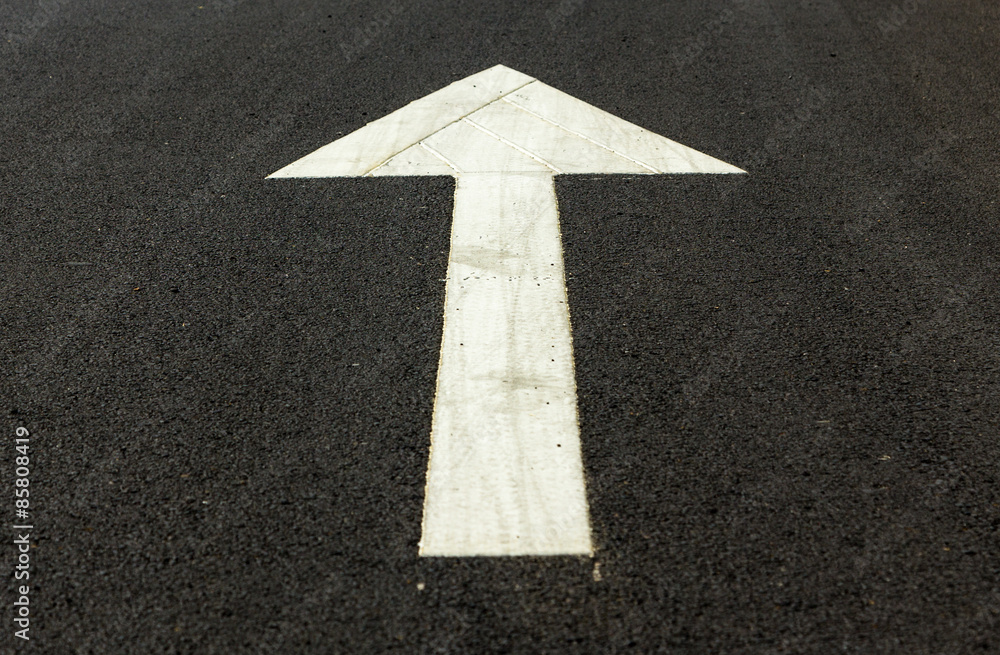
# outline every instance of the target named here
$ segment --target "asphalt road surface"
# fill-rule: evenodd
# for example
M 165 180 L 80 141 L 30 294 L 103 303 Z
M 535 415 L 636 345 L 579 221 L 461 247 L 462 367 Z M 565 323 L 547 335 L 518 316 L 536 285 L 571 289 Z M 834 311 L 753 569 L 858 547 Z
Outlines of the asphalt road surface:
M 989 0 L 828 0 L 425 2 L 2 0 L 0 4 L 0 475 L 5 568 L 0 653 L 1000 653 L 1000 205 L 1000 6 Z M 610 113 L 748 171 L 738 176 L 581 175 L 556 177 L 573 342 L 581 443 L 594 557 L 418 557 L 455 182 L 448 176 L 264 180 L 277 169 L 435 90 L 501 63 Z

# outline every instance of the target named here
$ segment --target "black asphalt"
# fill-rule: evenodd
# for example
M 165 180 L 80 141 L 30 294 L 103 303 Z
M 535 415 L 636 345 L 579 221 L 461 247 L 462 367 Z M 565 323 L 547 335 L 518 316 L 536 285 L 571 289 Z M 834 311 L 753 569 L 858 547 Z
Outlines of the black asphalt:
M 807 0 L 424 2 L 2 0 L 0 9 L 0 450 L 5 568 L 1 653 L 1000 653 L 1000 206 L 1000 6 L 990 0 Z M 417 557 L 454 183 L 450 178 L 263 180 L 268 173 L 428 93 L 500 62 L 644 127 L 747 170 L 748 176 L 586 176 L 557 178 L 574 340 L 582 441 L 596 553 L 592 558 L 422 559 Z M 14 437 L 18 426 L 31 431 L 30 642 L 15 638 Z

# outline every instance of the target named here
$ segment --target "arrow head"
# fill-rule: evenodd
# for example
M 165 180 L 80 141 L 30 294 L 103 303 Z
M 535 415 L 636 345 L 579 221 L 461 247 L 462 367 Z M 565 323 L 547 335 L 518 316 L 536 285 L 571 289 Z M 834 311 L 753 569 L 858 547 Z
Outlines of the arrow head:
M 268 177 L 309 177 L 447 175 L 458 176 L 464 173 L 499 173 L 532 172 L 556 174 L 605 173 L 655 174 L 678 173 L 744 173 L 740 169 L 639 127 L 500 64 L 459 81 L 414 102 L 286 166 Z

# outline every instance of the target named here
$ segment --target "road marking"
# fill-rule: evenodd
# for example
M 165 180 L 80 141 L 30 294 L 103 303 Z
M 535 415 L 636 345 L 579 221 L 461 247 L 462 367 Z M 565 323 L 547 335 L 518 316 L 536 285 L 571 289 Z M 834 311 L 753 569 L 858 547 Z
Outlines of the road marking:
M 274 173 L 269 177 L 319 177 L 362 176 L 410 146 L 450 125 L 487 104 L 533 81 L 532 78 L 502 66 L 498 66 L 445 87 L 357 130 Z M 411 172 L 406 175 L 440 174 L 436 173 Z
M 575 380 L 554 183 L 550 171 L 464 174 L 457 179 L 443 332 L 420 554 L 426 555 L 590 554 L 591 544 L 577 423 Z
M 569 312 L 565 286 L 554 175 L 562 173 L 742 173 L 738 168 L 626 122 L 518 72 L 499 65 L 443 88 L 286 166 L 269 177 L 448 175 L 457 177 L 440 360 L 432 428 L 420 556 L 588 555 L 592 549 L 579 436 Z

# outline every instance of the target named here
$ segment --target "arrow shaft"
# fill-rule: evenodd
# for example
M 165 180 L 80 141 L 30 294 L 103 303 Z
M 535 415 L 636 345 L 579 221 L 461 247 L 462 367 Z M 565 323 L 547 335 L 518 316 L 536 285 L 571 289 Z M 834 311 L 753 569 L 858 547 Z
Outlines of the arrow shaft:
M 452 239 L 446 287 L 445 316 L 433 420 L 420 554 L 426 556 L 589 554 L 591 550 L 589 522 L 581 459 L 572 348 L 555 190 L 551 173 L 479 173 L 459 176 L 456 183 Z

